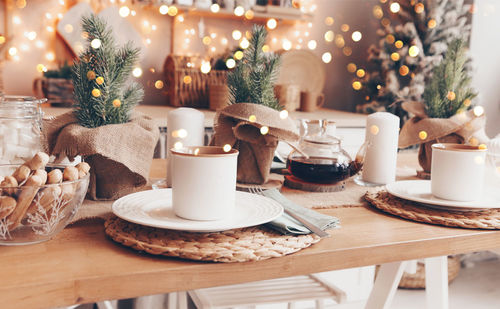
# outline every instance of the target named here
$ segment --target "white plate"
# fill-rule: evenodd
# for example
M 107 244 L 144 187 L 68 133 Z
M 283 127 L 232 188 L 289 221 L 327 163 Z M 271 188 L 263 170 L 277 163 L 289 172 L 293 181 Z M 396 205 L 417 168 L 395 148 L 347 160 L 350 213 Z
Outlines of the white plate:
M 153 227 L 194 232 L 210 232 L 221 231 L 258 225 L 272 221 L 283 214 L 283 207 L 275 201 L 269 198 L 263 196 L 236 191 L 236 204 L 235 209 L 232 215 L 226 219 L 211 221 L 199 221 L 183 219 L 175 215 L 172 208 L 172 189 L 160 189 L 138 192 L 122 197 L 113 203 L 112 210 L 115 215 L 127 221 L 139 224 Z
M 404 181 L 399 181 L 386 185 L 386 188 L 389 193 L 400 198 L 426 204 L 432 207 L 439 208 L 444 208 L 452 210 L 460 210 L 464 211 L 477 209 L 500 208 L 500 195 L 496 192 L 494 190 L 485 188 L 482 196 L 480 200 L 469 202 L 463 202 L 441 199 L 433 196 L 431 192 L 431 184 L 430 180 L 408 180 Z

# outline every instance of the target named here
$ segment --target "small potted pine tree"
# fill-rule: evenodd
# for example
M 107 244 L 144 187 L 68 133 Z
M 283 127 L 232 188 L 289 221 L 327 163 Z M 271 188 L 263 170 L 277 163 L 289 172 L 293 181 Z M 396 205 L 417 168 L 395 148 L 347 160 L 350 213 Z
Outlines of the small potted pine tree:
M 280 55 L 269 53 L 264 53 L 262 49 L 266 40 L 267 32 L 263 26 L 254 26 L 249 46 L 244 52 L 243 58 L 228 76 L 228 84 L 230 96 L 230 105 L 218 111 L 215 117 L 215 133 L 211 144 L 219 146 L 230 145 L 234 148 L 239 150 L 237 179 L 240 183 L 257 184 L 264 184 L 268 179 L 274 152 L 280 139 L 292 142 L 298 140 L 299 136 L 295 133 L 296 129 L 292 120 L 288 118 L 286 110 L 281 112 L 282 107 L 274 96 L 274 85 L 278 76 L 280 63 Z
M 443 60 L 433 69 L 431 78 L 427 81 L 423 96 L 423 102 L 406 102 L 402 105 L 405 110 L 414 115 L 402 128 L 399 139 L 399 148 L 405 148 L 413 145 L 420 144 L 419 155 L 419 162 L 425 173 L 430 173 L 432 153 L 432 143 L 456 143 L 477 145 L 481 143 L 485 143 L 489 140 L 484 131 L 485 121 L 486 121 L 482 107 L 474 107 L 473 100 L 477 95 L 470 86 L 471 79 L 466 69 L 468 60 L 465 43 L 459 39 L 455 39 L 449 45 Z
M 89 45 L 73 66 L 73 77 L 75 105 L 72 112 L 67 113 L 48 121 L 43 126 L 50 153 L 59 157 L 73 157 L 80 154 L 92 167 L 89 197 L 95 199 L 116 199 L 146 184 L 159 132 L 158 128 L 152 119 L 139 113 L 134 113 L 133 108 L 143 99 L 143 90 L 141 86 L 129 80 L 133 67 L 138 60 L 140 50 L 131 46 L 130 42 L 120 48 L 116 46 L 112 31 L 104 20 L 94 15 L 82 17 L 82 27 Z

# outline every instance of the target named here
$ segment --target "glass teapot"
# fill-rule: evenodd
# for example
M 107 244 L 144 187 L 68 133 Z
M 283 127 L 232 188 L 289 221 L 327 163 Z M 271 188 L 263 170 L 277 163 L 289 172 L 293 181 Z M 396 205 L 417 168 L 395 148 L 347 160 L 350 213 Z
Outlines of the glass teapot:
M 341 148 L 341 140 L 326 133 L 330 122 L 326 120 L 317 120 L 320 130 L 315 130 L 309 133 L 306 131 L 299 144 L 289 155 L 287 159 L 287 168 L 290 173 L 301 180 L 308 182 L 326 184 L 334 184 L 343 181 L 359 172 L 362 166 L 364 155 L 366 148 L 363 144 L 354 161 L 346 151 Z

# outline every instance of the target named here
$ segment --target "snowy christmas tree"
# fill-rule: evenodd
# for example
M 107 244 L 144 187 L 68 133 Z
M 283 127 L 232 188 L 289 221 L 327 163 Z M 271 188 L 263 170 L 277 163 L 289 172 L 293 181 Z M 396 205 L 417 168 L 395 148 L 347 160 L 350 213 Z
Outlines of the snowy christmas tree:
M 448 44 L 455 39 L 460 39 L 468 43 L 471 28 L 470 21 L 472 7 L 467 0 L 427 0 L 417 1 L 399 0 L 386 3 L 386 7 L 375 7 L 374 15 L 381 18 L 381 27 L 376 33 L 381 37 L 378 46 L 372 45 L 369 49 L 369 70 L 362 81 L 365 103 L 357 105 L 358 112 L 370 113 L 378 111 L 388 111 L 401 117 L 402 121 L 407 117 L 406 113 L 399 104 L 404 101 L 422 101 L 426 81 L 432 73 L 433 68 L 439 64 L 447 50 Z

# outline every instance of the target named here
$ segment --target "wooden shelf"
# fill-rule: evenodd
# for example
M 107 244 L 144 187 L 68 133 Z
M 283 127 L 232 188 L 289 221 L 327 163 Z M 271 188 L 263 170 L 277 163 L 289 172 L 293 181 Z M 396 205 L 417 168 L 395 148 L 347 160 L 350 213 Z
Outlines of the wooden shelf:
M 293 12 L 289 9 L 281 9 L 278 7 L 272 9 L 272 12 L 268 12 L 254 11 L 254 15 L 252 19 L 248 19 L 244 16 L 236 16 L 233 11 L 227 10 L 221 8 L 219 12 L 215 13 L 209 10 L 203 9 L 198 8 L 194 6 L 175 6 L 179 9 L 179 13 L 183 13 L 187 15 L 214 18 L 229 19 L 250 21 L 257 22 L 266 22 L 268 19 L 273 18 L 283 23 L 287 24 L 291 24 L 297 21 L 308 21 L 312 19 L 312 15 L 300 12 L 286 13 L 289 12 Z M 267 7 L 263 7 L 263 9 L 267 9 Z

